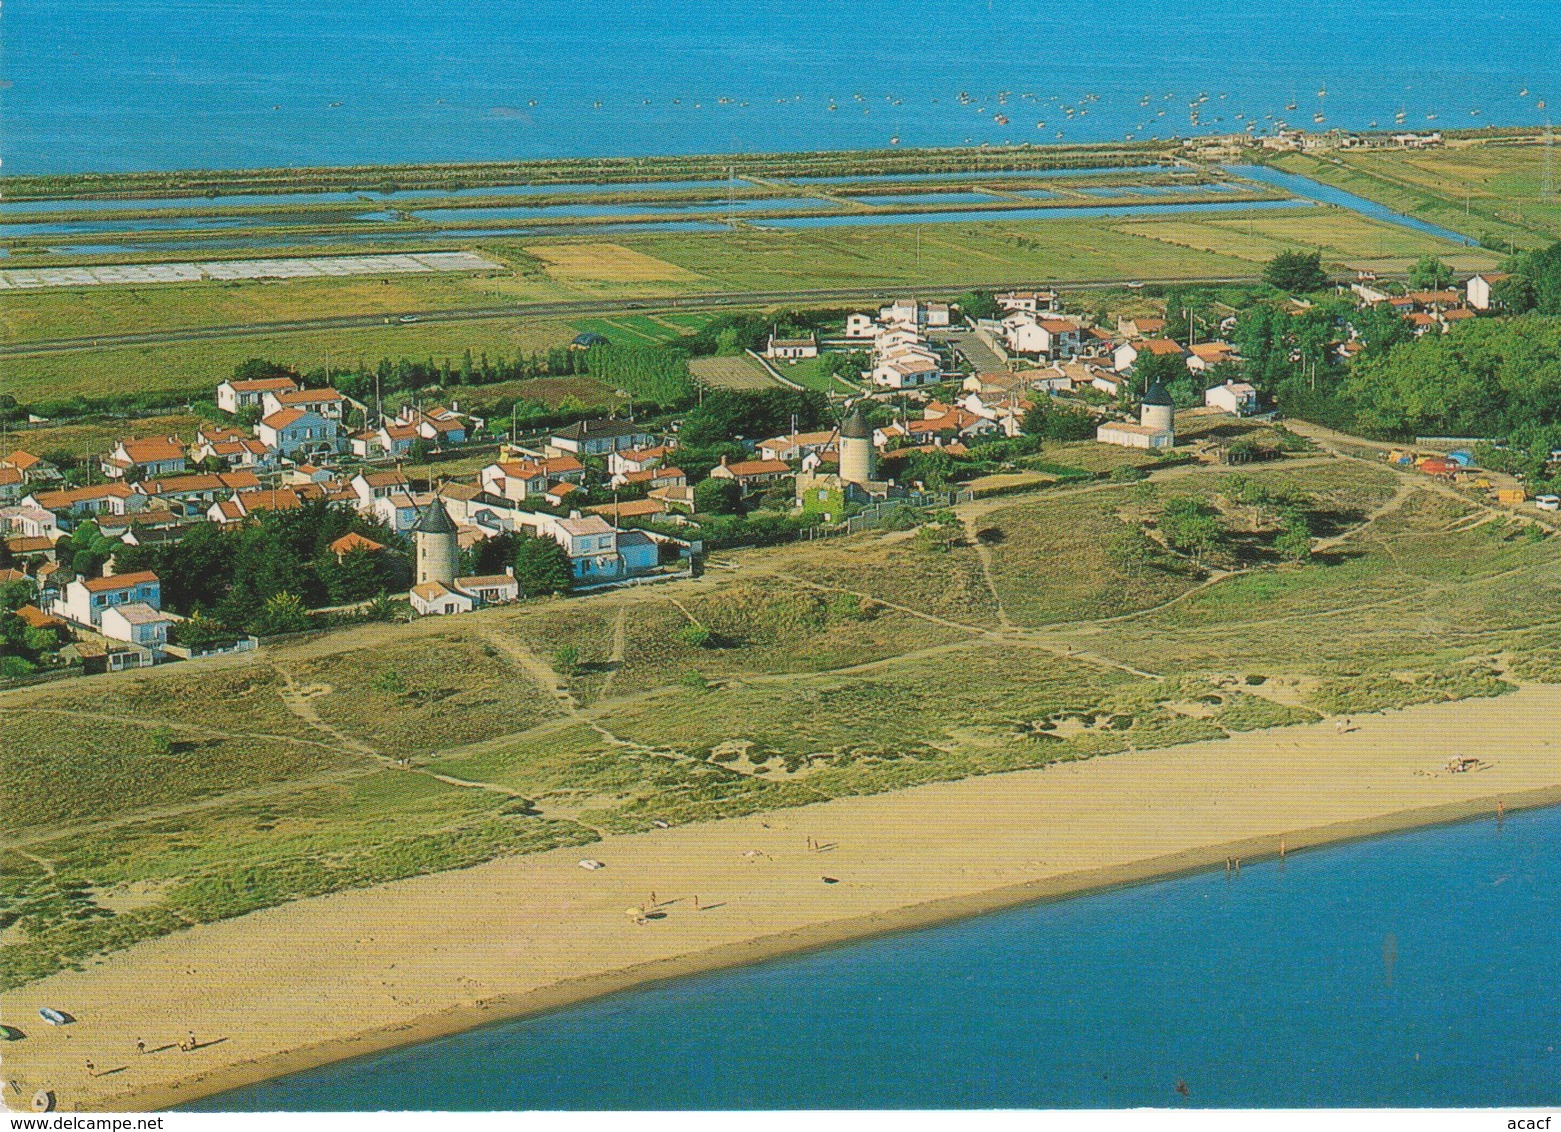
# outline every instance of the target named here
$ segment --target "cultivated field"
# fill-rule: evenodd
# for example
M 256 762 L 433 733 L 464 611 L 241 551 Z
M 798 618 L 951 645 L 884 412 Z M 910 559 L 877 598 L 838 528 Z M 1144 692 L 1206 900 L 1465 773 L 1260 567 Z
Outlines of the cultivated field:
M 247 359 L 262 358 L 308 371 L 330 366 L 335 369 L 373 368 L 381 358 L 445 361 L 458 365 L 465 351 L 492 357 L 539 353 L 568 342 L 575 332 L 567 322 L 512 319 L 495 319 L 471 322 L 396 324 L 365 328 L 265 334 L 152 345 L 110 347 L 57 353 L 21 354 L 0 358 L 0 373 L 6 391 L 22 402 L 77 396 L 96 398 L 122 393 L 165 393 L 209 397 L 215 385 L 232 374 L 233 368 Z
M 1432 223 L 1503 245 L 1510 241 L 1519 248 L 1545 245 L 1561 235 L 1561 199 L 1542 193 L 1545 148 L 1538 144 L 1464 144 L 1445 149 L 1419 152 L 1341 153 L 1326 160 L 1292 153 L 1275 161 L 1278 167 L 1323 181 Z
M 1320 249 L 1327 261 L 1355 269 L 1403 273 L 1422 256 L 1435 255 L 1462 273 L 1493 269 L 1501 259 L 1495 252 L 1457 247 L 1444 240 L 1397 225 L 1376 221 L 1335 207 L 1300 210 L 1255 212 L 1247 216 L 1232 215 L 1125 221 L 1118 224 L 1118 230 L 1176 245 L 1244 259 L 1256 264 L 1265 263 L 1281 252 L 1303 247 Z
M 519 271 L 500 273 L 393 274 L 314 279 L 91 286 L 7 292 L 0 306 L 0 342 L 14 343 L 46 339 L 90 338 L 96 335 L 268 323 L 354 315 L 398 315 L 409 312 L 503 306 L 509 303 L 560 297 L 564 292 L 531 267 L 523 255 Z
M 703 357 L 691 359 L 690 369 L 695 379 L 708 387 L 740 391 L 752 391 L 777 387 L 773 377 L 759 364 L 747 356 L 740 355 L 728 357 Z
M 543 264 L 549 277 L 561 283 L 595 285 L 604 289 L 614 284 L 674 283 L 692 283 L 701 277 L 679 266 L 618 244 L 593 242 L 526 245 L 525 251 Z

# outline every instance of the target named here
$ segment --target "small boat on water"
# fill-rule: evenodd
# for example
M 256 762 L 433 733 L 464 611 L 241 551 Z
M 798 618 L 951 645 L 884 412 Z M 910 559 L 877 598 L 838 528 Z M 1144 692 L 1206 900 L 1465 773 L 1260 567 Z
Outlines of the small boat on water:
M 38 1013 L 43 1020 L 54 1026 L 60 1026 L 68 1024 L 72 1019 L 62 1012 L 51 1008 L 45 1007 L 39 1009 Z

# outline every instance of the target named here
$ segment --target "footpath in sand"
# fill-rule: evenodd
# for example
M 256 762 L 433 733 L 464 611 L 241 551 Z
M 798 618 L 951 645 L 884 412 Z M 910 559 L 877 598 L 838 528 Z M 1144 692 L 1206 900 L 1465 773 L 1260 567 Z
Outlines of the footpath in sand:
M 37 1089 L 51 1089 L 65 1110 L 165 1107 L 228 1087 L 557 1005 L 642 982 L 965 915 L 1009 904 L 1277 852 L 1337 840 L 1508 808 L 1561 801 L 1561 687 L 1538 685 L 1501 698 L 1428 706 L 1359 719 L 1347 735 L 1330 722 L 832 802 L 770 814 L 607 839 L 600 843 L 307 900 L 146 942 L 77 972 L 62 973 L 0 996 L 4 1020 L 27 1034 L 3 1050 L 7 1104 L 23 1108 Z M 1477 756 L 1490 767 L 1451 775 L 1444 766 L 1453 755 Z M 35 1013 L 43 1005 L 69 1012 L 78 1022 L 51 1029 Z M 583 856 L 606 863 L 598 872 L 578 867 Z M 190 1030 L 200 1048 L 179 1051 Z

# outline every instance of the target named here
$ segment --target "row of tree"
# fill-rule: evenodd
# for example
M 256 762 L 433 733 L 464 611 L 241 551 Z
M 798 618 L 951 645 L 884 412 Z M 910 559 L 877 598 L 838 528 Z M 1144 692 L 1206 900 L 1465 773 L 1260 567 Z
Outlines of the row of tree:
M 234 630 L 261 633 L 290 631 L 277 625 L 279 606 L 268 604 L 283 594 L 291 600 L 283 605 L 303 610 L 364 601 L 381 592 L 404 591 L 409 580 L 408 562 L 400 539 L 382 525 L 350 509 L 316 501 L 294 511 L 261 513 L 253 522 L 234 528 L 208 523 L 197 524 L 174 542 L 135 547 L 115 546 L 115 571 L 153 570 L 160 576 L 163 606 L 186 616 L 199 612 Z M 380 553 L 357 550 L 339 557 L 329 549 L 332 542 L 353 531 L 386 546 Z

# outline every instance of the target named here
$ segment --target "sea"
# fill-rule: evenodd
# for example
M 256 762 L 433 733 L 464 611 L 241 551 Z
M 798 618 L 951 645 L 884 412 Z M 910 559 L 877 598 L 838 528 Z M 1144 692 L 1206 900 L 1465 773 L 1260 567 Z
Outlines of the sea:
M 185 1106 L 192 1111 L 322 1110 L 1287 1107 L 1532 1107 L 1561 1105 L 1561 807 L 1335 845 L 1271 860 L 1049 902 L 658 985 L 256 1085 Z
M 1419 0 L 1182 0 L 1004 0 L 749 0 L 721 5 L 700 0 L 107 0 L 30 0 L 5 5 L 0 25 L 0 168 L 10 174 L 522 159 L 526 158 L 1089 142 L 1268 129 L 1281 120 L 1307 128 L 1542 126 L 1561 105 L 1561 23 L 1554 0 L 1468 4 L 1430 18 Z

